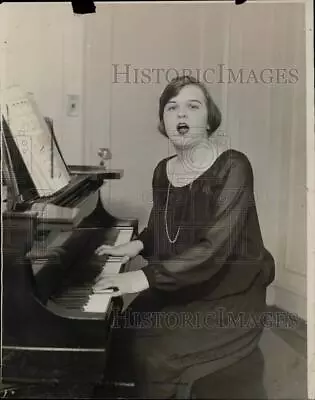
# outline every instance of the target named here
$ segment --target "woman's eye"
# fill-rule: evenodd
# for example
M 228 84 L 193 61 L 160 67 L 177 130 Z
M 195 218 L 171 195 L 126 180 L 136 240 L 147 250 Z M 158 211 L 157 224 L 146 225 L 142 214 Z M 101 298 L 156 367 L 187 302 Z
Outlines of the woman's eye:
M 197 104 L 191 104 L 188 106 L 192 109 L 198 109 L 199 108 Z
M 175 105 L 171 105 L 173 106 L 168 106 L 167 110 L 170 111 L 175 110 Z

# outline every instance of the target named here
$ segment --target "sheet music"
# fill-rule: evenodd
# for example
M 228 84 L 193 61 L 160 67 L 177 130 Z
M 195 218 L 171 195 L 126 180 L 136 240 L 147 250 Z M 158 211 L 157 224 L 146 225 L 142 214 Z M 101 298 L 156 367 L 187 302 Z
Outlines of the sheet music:
M 70 181 L 70 176 L 58 150 L 52 138 L 47 124 L 44 118 L 41 114 L 34 99 L 18 85 L 14 85 L 5 89 L 4 96 L 7 109 L 7 122 L 15 142 L 18 148 L 26 166 L 33 180 L 40 197 L 51 195 L 66 186 Z

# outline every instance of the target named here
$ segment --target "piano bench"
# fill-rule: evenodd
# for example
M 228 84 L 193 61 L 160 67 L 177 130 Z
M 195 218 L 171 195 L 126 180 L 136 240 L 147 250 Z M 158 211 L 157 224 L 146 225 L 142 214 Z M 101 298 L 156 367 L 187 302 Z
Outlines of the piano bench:
M 177 390 L 176 399 L 234 399 L 255 399 L 259 400 L 268 398 L 264 389 L 263 383 L 264 367 L 264 357 L 259 347 L 240 360 L 235 362 L 231 365 L 220 367 L 214 367 L 214 362 L 206 363 L 202 365 L 197 365 L 188 369 L 185 373 L 181 380 L 183 384 L 179 385 Z M 218 360 L 214 361 L 217 365 Z

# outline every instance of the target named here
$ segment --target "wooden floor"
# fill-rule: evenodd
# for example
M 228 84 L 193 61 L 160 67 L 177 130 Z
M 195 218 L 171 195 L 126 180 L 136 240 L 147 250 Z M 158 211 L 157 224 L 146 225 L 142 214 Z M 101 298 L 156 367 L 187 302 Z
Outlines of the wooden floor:
M 194 392 L 195 398 L 202 399 L 230 399 L 237 400 L 252 399 L 303 400 L 307 399 L 307 360 L 306 337 L 303 333 L 288 329 L 284 330 L 280 329 L 265 329 L 265 330 L 260 342 L 260 347 L 263 357 L 263 369 L 257 363 L 246 367 L 234 367 L 234 373 L 218 377 L 216 376 L 206 377 L 197 382 Z M 259 382 L 263 383 L 256 386 L 260 386 L 260 390 L 253 390 L 253 386 L 250 382 Z M 236 379 L 236 385 L 233 380 L 234 375 L 242 377 L 242 382 Z M 243 385 L 242 389 L 239 385 Z
M 264 390 L 268 399 L 287 400 L 301 400 L 307 399 L 307 359 L 306 326 L 301 320 L 296 328 L 265 328 L 260 344 L 264 360 L 263 384 Z M 60 390 L 51 388 L 40 387 L 36 388 L 30 388 L 25 387 L 16 390 L 13 396 L 6 392 L 6 398 L 61 398 L 65 397 L 72 398 L 91 398 L 91 388 L 87 388 L 86 394 L 81 390 L 78 392 L 75 387 Z M 207 393 L 210 389 L 206 378 L 197 389 L 196 398 L 207 398 Z M 255 374 L 255 366 L 253 366 L 248 373 L 248 382 Z M 2 386 L 2 397 L 5 394 Z
M 284 330 L 280 329 L 266 329 L 262 338 L 260 345 L 263 352 L 265 361 L 264 378 L 264 386 L 268 399 L 297 400 L 307 399 L 307 352 L 306 327 L 304 328 L 295 330 L 289 329 Z

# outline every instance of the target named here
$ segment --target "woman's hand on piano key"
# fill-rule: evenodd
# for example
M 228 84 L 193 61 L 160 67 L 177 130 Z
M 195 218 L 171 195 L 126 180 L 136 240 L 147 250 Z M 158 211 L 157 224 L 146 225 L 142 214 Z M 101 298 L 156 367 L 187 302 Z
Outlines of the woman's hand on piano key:
M 100 255 L 100 256 L 105 254 L 113 256 L 122 256 L 122 257 L 126 256 L 130 258 L 132 258 L 138 255 L 141 250 L 142 250 L 143 246 L 142 242 L 138 240 L 134 240 L 117 246 L 105 245 L 105 244 L 100 246 L 95 250 L 95 254 Z
M 141 292 L 149 288 L 149 284 L 145 274 L 140 270 L 116 274 L 109 274 L 103 273 L 96 283 L 93 288 L 93 293 L 108 293 L 109 289 L 113 289 L 112 296 L 116 297 L 121 296 L 126 294 L 135 293 Z

